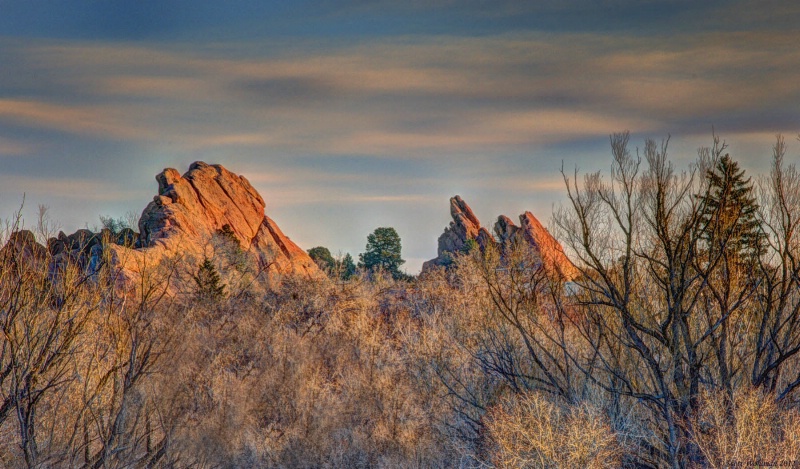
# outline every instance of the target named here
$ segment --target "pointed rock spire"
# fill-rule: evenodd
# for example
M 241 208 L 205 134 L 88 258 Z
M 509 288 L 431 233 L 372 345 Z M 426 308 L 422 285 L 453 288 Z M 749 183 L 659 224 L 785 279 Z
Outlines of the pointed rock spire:
M 453 220 L 438 240 L 438 257 L 423 264 L 423 271 L 439 266 L 449 265 L 454 254 L 462 251 L 468 240 L 476 240 L 481 250 L 485 250 L 488 245 L 499 245 L 503 250 L 517 243 L 523 243 L 531 248 L 540 259 L 545 269 L 554 272 L 567 281 L 575 279 L 579 274 L 578 270 L 565 254 L 562 247 L 555 238 L 551 235 L 531 212 L 526 212 L 520 215 L 520 226 L 516 225 L 511 219 L 503 215 L 499 216 L 494 226 L 494 238 L 487 229 L 482 227 L 471 209 L 460 196 L 454 196 L 450 201 L 450 210 Z

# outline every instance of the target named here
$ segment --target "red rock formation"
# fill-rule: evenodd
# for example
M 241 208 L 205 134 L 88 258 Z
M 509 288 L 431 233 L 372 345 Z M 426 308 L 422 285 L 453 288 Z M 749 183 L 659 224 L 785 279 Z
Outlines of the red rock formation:
M 97 234 L 85 229 L 68 236 L 62 233 L 48 241 L 46 248 L 36 242 L 32 233 L 25 231 L 14 233 L 0 252 L 5 259 L 44 260 L 52 273 L 65 262 L 74 262 L 92 276 L 106 261 L 116 275 L 118 283 L 125 288 L 138 284 L 146 270 L 151 271 L 163 261 L 174 268 L 172 278 L 187 280 L 192 286 L 192 274 L 205 257 L 211 257 L 220 244 L 219 238 L 233 237 L 238 243 L 237 252 L 242 254 L 253 270 L 266 269 L 269 274 L 298 274 L 308 276 L 323 275 L 307 253 L 290 240 L 264 212 L 265 201 L 244 177 L 235 174 L 218 165 L 195 162 L 182 177 L 177 170 L 169 168 L 157 175 L 158 193 L 143 211 L 139 223 L 140 235 L 127 228 L 114 237 L 107 229 Z
M 531 247 L 546 269 L 553 271 L 567 281 L 574 280 L 579 274 L 578 270 L 565 254 L 562 247 L 530 212 L 526 212 L 520 216 L 521 227 L 516 225 L 511 219 L 503 215 L 499 216 L 494 226 L 495 237 L 493 238 L 485 228 L 480 227 L 480 223 L 470 208 L 458 195 L 450 199 L 451 215 L 453 220 L 438 239 L 438 257 L 423 264 L 423 271 L 439 266 L 446 266 L 451 262 L 453 253 L 461 252 L 469 239 L 477 240 L 481 250 L 485 250 L 489 244 L 499 245 L 504 250 L 516 243 L 523 243 Z
M 453 219 L 449 226 L 439 238 L 438 252 L 440 255 L 445 252 L 455 252 L 463 248 L 467 240 L 472 239 L 476 239 L 481 228 L 480 223 L 469 206 L 457 195 L 450 199 L 450 212 Z
M 161 240 L 177 235 L 197 239 L 209 237 L 227 223 L 239 241 L 247 247 L 256 235 L 264 217 L 264 201 L 245 178 L 234 174 L 219 165 L 209 165 L 200 161 L 192 164 L 187 172 L 181 177 L 175 169 L 168 168 L 155 177 L 158 182 L 158 194 L 143 212 L 139 222 L 140 234 L 144 246 L 154 246 Z
M 143 268 L 154 264 L 165 258 L 180 256 L 194 261 L 213 254 L 213 237 L 224 229 L 234 237 L 252 262 L 262 266 L 269 266 L 269 272 L 315 276 L 320 274 L 319 269 L 307 253 L 284 235 L 274 222 L 264 214 L 264 200 L 245 178 L 229 171 L 221 166 L 196 161 L 182 177 L 176 169 L 168 168 L 156 176 L 159 192 L 143 211 L 139 224 L 139 249 L 130 249 L 120 246 L 110 246 L 112 263 L 117 265 L 123 279 L 133 279 Z
M 502 246 L 506 246 L 516 241 L 519 229 L 510 218 L 504 215 L 500 215 L 497 220 L 494 226 L 494 231 L 498 241 Z
M 453 220 L 440 236 L 438 240 L 437 258 L 428 261 L 423 264 L 423 271 L 436 266 L 447 265 L 451 260 L 450 253 L 461 252 L 465 247 L 468 240 L 476 240 L 483 249 L 487 243 L 492 242 L 492 238 L 488 231 L 480 225 L 479 221 L 471 209 L 461 197 L 457 195 L 450 199 L 450 213 Z
M 520 215 L 520 221 L 521 225 L 520 230 L 525 240 L 533 247 L 540 257 L 545 268 L 552 269 L 565 280 L 571 281 L 579 276 L 579 271 L 566 255 L 561 245 L 536 218 L 531 212 L 526 211 L 524 214 Z

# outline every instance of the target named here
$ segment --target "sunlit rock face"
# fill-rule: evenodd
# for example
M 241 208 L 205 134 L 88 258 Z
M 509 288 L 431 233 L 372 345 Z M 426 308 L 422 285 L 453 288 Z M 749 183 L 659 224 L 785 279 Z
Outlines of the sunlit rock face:
M 156 176 L 159 192 L 143 211 L 139 221 L 138 249 L 128 249 L 121 246 L 110 246 L 111 258 L 120 268 L 122 277 L 133 278 L 142 270 L 139 266 L 147 267 L 168 257 L 187 258 L 194 262 L 213 255 L 215 247 L 214 238 L 222 233 L 235 239 L 247 262 L 252 263 L 254 269 L 275 273 L 311 276 L 322 274 L 307 253 L 290 240 L 264 212 L 265 204 L 263 199 L 244 176 L 237 175 L 218 165 L 195 162 L 182 177 L 176 169 L 168 168 Z
M 158 184 L 158 193 L 153 200 L 144 210 L 139 222 L 140 238 L 144 247 L 150 247 L 165 244 L 167 240 L 180 238 L 197 240 L 210 237 L 225 225 L 229 226 L 239 241 L 246 249 L 250 245 L 264 219 L 264 201 L 245 178 L 232 173 L 220 165 L 209 165 L 200 161 L 192 164 L 187 172 L 182 177 L 176 169 L 168 168 L 156 176 Z
M 520 215 L 520 226 L 516 225 L 511 219 L 503 215 L 499 216 L 493 228 L 495 235 L 491 235 L 487 229 L 481 226 L 479 221 L 471 209 L 460 196 L 454 196 L 450 201 L 450 209 L 453 220 L 438 240 L 438 257 L 423 264 L 423 272 L 439 266 L 446 266 L 450 264 L 454 255 L 469 248 L 469 240 L 474 240 L 477 247 L 483 251 L 490 245 L 499 248 L 501 252 L 516 243 L 521 243 L 531 248 L 546 270 L 555 274 L 567 281 L 574 280 L 579 274 L 578 270 L 565 254 L 561 245 L 546 229 L 530 211 Z
M 105 229 L 97 233 L 84 229 L 70 235 L 62 233 L 48 240 L 46 248 L 37 243 L 32 232 L 22 231 L 12 234 L 4 250 L 22 258 L 48 258 L 51 274 L 70 261 L 91 275 L 103 265 L 109 266 L 119 285 L 129 287 L 141 283 L 145 273 L 167 267 L 172 270 L 169 281 L 182 279 L 190 284 L 192 273 L 205 258 L 211 258 L 220 247 L 220 237 L 235 245 L 240 269 L 270 276 L 276 274 L 315 276 L 323 275 L 307 253 L 290 240 L 264 212 L 264 200 L 245 177 L 234 174 L 221 166 L 196 161 L 182 177 L 176 169 L 168 168 L 156 176 L 159 192 L 143 211 L 139 221 L 139 234 L 128 228 L 114 234 Z
M 525 241 L 532 246 L 539 255 L 546 269 L 550 269 L 566 280 L 571 281 L 578 277 L 579 271 L 565 254 L 561 245 L 547 230 L 531 212 L 527 211 L 520 216 L 520 230 Z
M 183 177 L 175 169 L 169 168 L 157 175 L 158 193 L 144 210 L 139 222 L 139 240 L 143 249 L 161 249 L 169 251 L 186 250 L 202 252 L 213 237 L 224 230 L 236 238 L 242 250 L 251 254 L 254 260 L 280 272 L 315 275 L 320 272 L 306 252 L 285 236 L 275 222 L 264 214 L 265 204 L 263 199 L 244 176 L 236 175 L 220 165 L 210 165 L 200 161 L 192 164 Z

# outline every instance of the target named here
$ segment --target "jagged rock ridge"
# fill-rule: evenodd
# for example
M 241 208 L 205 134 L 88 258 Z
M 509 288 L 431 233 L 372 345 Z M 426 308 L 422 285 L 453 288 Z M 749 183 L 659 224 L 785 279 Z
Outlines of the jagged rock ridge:
M 265 201 L 244 176 L 236 175 L 220 165 L 212 165 L 196 161 L 182 177 L 176 169 L 168 168 L 156 176 L 159 192 L 143 211 L 139 221 L 139 249 L 132 250 L 113 245 L 109 246 L 112 261 L 117 264 L 123 277 L 135 278 L 140 270 L 139 266 L 150 266 L 166 257 L 179 255 L 196 261 L 212 255 L 214 248 L 214 236 L 224 231 L 235 239 L 251 264 L 272 273 L 277 272 L 311 276 L 320 275 L 320 271 L 307 253 L 289 239 L 264 212 Z
M 551 268 L 563 278 L 566 280 L 573 280 L 579 276 L 579 271 L 566 255 L 563 250 L 562 246 L 547 230 L 531 212 L 527 211 L 520 216 L 520 221 L 521 225 L 520 230 L 524 238 L 535 250 L 541 258 L 543 263 L 546 267 Z
M 457 195 L 450 199 L 450 212 L 453 220 L 438 239 L 438 254 L 440 257 L 449 253 L 458 252 L 464 249 L 468 240 L 473 239 L 479 242 L 482 246 L 491 241 L 491 235 L 486 228 L 481 227 L 480 223 L 469 206 L 462 199 Z
M 265 204 L 263 199 L 244 176 L 236 175 L 220 165 L 211 165 L 201 162 L 194 162 L 183 176 L 170 167 L 155 177 L 158 182 L 158 194 L 144 210 L 139 222 L 140 242 L 143 248 L 157 248 L 174 249 L 188 242 L 192 245 L 205 242 L 225 227 L 235 236 L 243 250 L 253 254 L 262 263 L 272 263 L 280 270 L 314 275 L 319 271 L 307 253 L 283 234 L 274 221 L 264 214 Z
M 245 177 L 234 174 L 220 165 L 212 165 L 196 161 L 182 177 L 176 169 L 168 168 L 157 175 L 158 193 L 143 211 L 139 221 L 139 234 L 128 228 L 115 235 L 106 230 L 97 233 L 84 229 L 70 235 L 61 234 L 47 242 L 53 271 L 57 265 L 69 259 L 90 270 L 97 266 L 101 257 L 107 255 L 106 259 L 117 272 L 122 283 L 135 282 L 144 269 L 154 266 L 166 259 L 179 259 L 190 271 L 196 262 L 214 254 L 214 236 L 223 232 L 235 238 L 241 250 L 256 270 L 265 269 L 271 273 L 298 274 L 310 276 L 321 275 L 319 269 L 307 253 L 290 240 L 264 212 L 265 206 L 264 200 Z M 34 241 L 33 233 L 21 231 L 12 235 L 7 248 L 32 255 L 46 249 Z M 42 248 L 31 247 L 34 243 Z
M 531 247 L 541 260 L 543 266 L 568 281 L 575 279 L 579 274 L 578 270 L 565 254 L 561 245 L 544 227 L 532 213 L 527 211 L 520 216 L 520 226 L 516 225 L 511 219 L 503 215 L 499 216 L 494 226 L 495 237 L 492 237 L 488 230 L 482 227 L 471 209 L 461 197 L 457 195 L 450 199 L 450 209 L 453 220 L 438 240 L 437 258 L 423 263 L 423 272 L 438 266 L 447 266 L 452 260 L 452 255 L 464 250 L 470 240 L 475 240 L 480 249 L 484 250 L 491 244 L 502 249 L 509 246 L 513 243 L 522 242 Z

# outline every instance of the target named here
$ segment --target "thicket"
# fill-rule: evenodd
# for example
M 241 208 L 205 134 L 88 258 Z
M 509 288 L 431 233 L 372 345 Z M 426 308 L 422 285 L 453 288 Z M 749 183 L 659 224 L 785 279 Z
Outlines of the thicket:
M 410 282 L 377 272 L 334 281 L 246 271 L 239 249 L 221 237 L 212 257 L 197 260 L 193 272 L 177 271 L 187 261 L 168 260 L 145 271 L 135 288 L 122 288 L 108 265 L 91 274 L 66 261 L 55 272 L 48 253 L 20 245 L 0 251 L 0 463 L 3 467 L 671 467 L 720 467 L 800 461 L 800 283 L 798 228 L 800 221 L 800 172 L 784 162 L 785 141 L 776 139 L 771 174 L 751 182 L 716 138 L 687 171 L 677 172 L 667 157 L 667 143 L 646 142 L 642 150 L 630 151 L 627 133 L 612 136 L 611 174 L 565 175 L 570 203 L 555 214 L 555 227 L 582 275 L 568 284 L 547 271 L 526 244 L 455 253 L 450 268 L 430 271 Z M 186 292 L 168 290 L 181 275 L 189 277 Z M 22 225 L 18 219 L 7 224 L 5 240 Z M 37 237 L 47 239 L 44 222 Z

